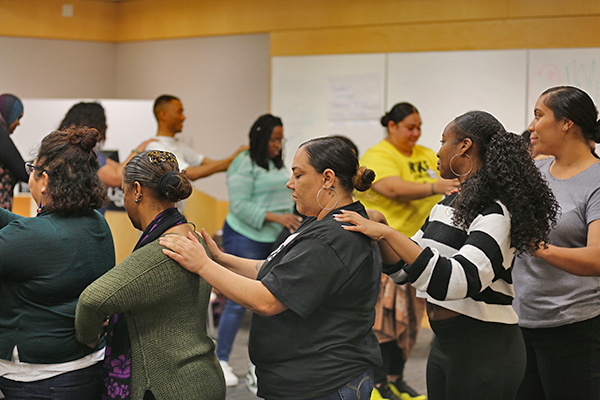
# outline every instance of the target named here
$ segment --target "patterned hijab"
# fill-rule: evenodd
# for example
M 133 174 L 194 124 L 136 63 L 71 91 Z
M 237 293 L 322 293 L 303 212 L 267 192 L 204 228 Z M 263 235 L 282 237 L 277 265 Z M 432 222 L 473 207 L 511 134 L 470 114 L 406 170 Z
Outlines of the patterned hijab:
M 23 112 L 23 105 L 20 99 L 13 95 L 9 94 L 2 94 L 0 97 L 0 126 L 7 130 L 10 126 L 13 123 L 20 117 Z

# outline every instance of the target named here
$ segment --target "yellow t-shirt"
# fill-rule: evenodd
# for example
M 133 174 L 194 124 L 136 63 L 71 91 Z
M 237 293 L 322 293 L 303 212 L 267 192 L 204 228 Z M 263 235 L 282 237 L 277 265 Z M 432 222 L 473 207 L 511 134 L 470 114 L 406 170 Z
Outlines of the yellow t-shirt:
M 439 179 L 439 174 L 437 170 L 437 157 L 433 151 L 427 148 L 417 145 L 413 149 L 410 157 L 405 156 L 387 141 L 383 140 L 365 152 L 359 163 L 373 170 L 376 174 L 375 182 L 387 177 L 400 176 L 404 181 L 428 183 L 433 183 Z M 434 205 L 442 200 L 442 195 L 435 195 L 415 200 L 396 200 L 388 198 L 371 189 L 366 192 L 358 193 L 356 197 L 362 202 L 365 208 L 378 210 L 385 215 L 390 226 L 410 237 L 416 233 L 425 221 Z

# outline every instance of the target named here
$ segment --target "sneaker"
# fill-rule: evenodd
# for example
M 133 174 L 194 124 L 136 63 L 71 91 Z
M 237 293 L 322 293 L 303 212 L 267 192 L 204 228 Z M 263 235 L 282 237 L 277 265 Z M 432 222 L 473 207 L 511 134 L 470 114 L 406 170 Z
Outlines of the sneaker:
M 402 379 L 399 379 L 394 382 L 388 383 L 390 390 L 398 397 L 402 400 L 426 400 L 426 395 L 420 395 L 416 390 L 411 387 Z
M 229 387 L 238 385 L 239 381 L 238 377 L 234 374 L 232 368 L 228 363 L 228 362 L 223 360 L 219 360 L 225 379 L 226 386 Z
M 256 367 L 253 363 L 249 363 L 248 368 L 248 372 L 246 376 L 246 384 L 250 392 L 256 395 L 258 390 L 257 385 L 257 380 L 256 373 L 255 374 Z
M 377 388 L 379 392 L 379 393 L 383 399 L 392 400 L 404 400 L 392 392 L 389 383 L 382 383 L 381 386 Z
M 379 391 L 377 387 L 374 387 L 371 394 L 370 400 L 385 400 Z

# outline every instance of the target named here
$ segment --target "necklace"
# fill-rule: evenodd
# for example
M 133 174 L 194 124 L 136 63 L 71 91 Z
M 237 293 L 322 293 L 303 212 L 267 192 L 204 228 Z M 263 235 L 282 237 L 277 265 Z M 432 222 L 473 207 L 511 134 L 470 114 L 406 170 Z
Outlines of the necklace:
M 445 210 L 446 215 L 449 216 L 450 216 L 450 209 L 456 200 L 459 196 L 460 195 L 460 191 L 459 191 L 455 193 L 457 194 L 456 195 L 449 204 L 448 204 L 446 209 Z

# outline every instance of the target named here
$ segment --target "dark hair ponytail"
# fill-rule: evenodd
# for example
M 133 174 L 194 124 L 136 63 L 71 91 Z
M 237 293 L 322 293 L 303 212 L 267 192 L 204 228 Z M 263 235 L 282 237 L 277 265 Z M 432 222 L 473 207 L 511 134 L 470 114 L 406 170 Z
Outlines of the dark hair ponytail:
M 363 166 L 359 167 L 358 158 L 350 146 L 342 139 L 335 137 L 324 137 L 310 140 L 301 144 L 299 148 L 305 148 L 308 155 L 308 162 L 317 172 L 321 173 L 327 169 L 333 170 L 341 185 L 346 191 L 351 193 L 354 189 L 361 191 L 365 191 L 369 189 L 375 178 L 375 172 Z
M 461 187 L 461 195 L 456 202 L 453 220 L 457 225 L 466 229 L 477 216 L 490 204 L 497 200 L 506 206 L 511 215 L 511 245 L 520 253 L 534 250 L 547 240 L 551 228 L 556 222 L 556 217 L 559 207 L 554 196 L 530 155 L 526 144 L 520 136 L 507 132 L 499 121 L 490 114 L 482 111 L 473 111 L 455 118 L 451 129 L 456 135 L 456 140 L 460 141 L 468 137 L 474 142 L 482 167 L 470 177 L 464 181 Z
M 541 94 L 546 96 L 544 103 L 554 114 L 556 120 L 569 120 L 581 128 L 584 138 L 599 143 L 600 141 L 600 121 L 598 121 L 598 112 L 592 98 L 585 92 L 577 87 L 569 86 L 559 86 L 548 89 Z
M 155 191 L 159 199 L 165 199 L 174 203 L 187 198 L 192 194 L 193 188 L 192 184 L 184 173 L 179 171 L 179 167 L 175 155 L 169 152 L 155 151 L 146 151 L 136 155 L 128 162 L 123 171 L 123 182 L 130 185 L 137 181 L 143 187 L 151 188 Z M 158 153 L 159 157 L 155 157 Z
M 387 113 L 382 117 L 380 121 L 382 125 L 387 128 L 390 120 L 397 124 L 408 116 L 414 113 L 418 114 L 418 110 L 411 104 L 406 102 L 402 102 L 397 104 Z

